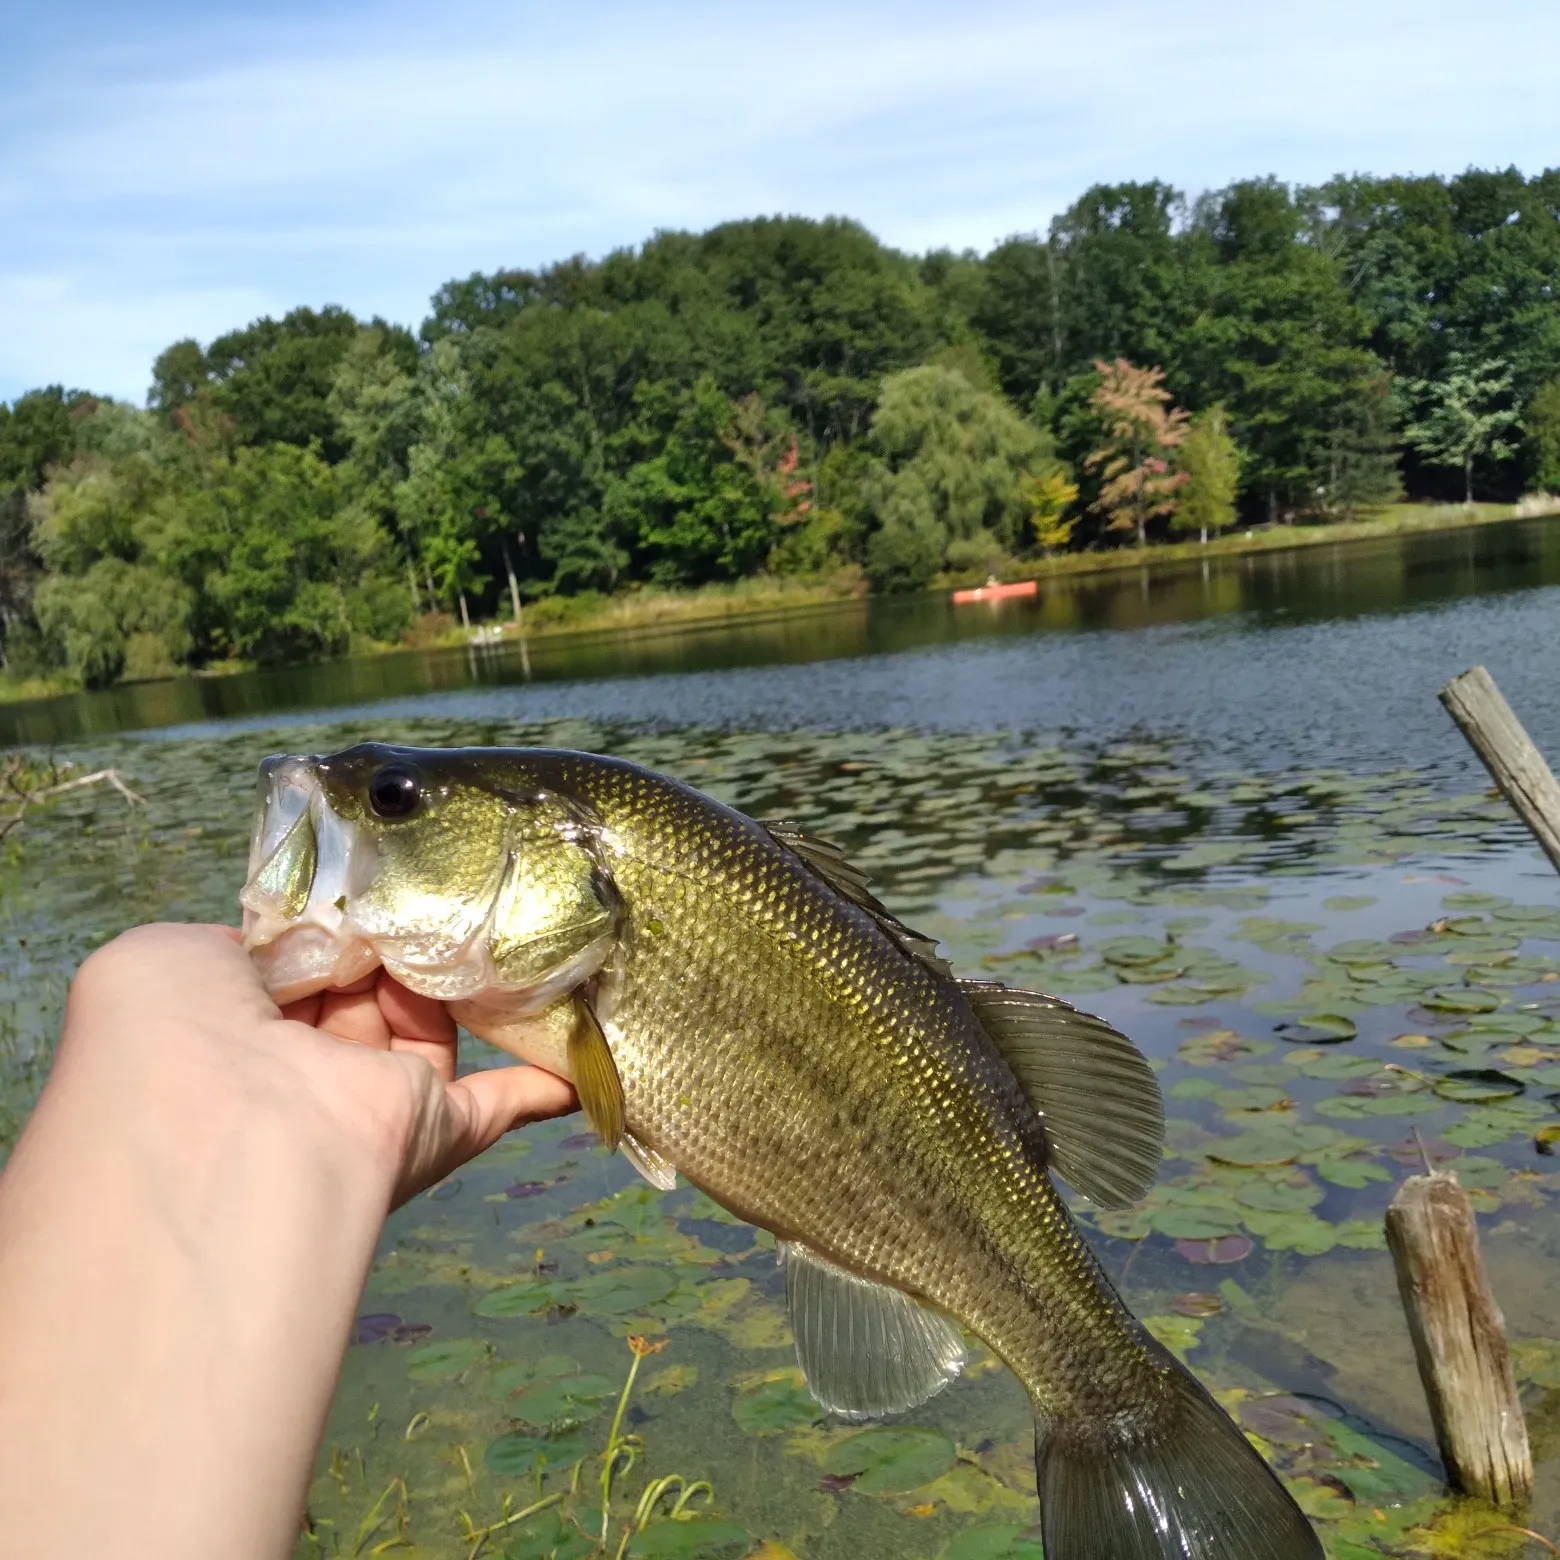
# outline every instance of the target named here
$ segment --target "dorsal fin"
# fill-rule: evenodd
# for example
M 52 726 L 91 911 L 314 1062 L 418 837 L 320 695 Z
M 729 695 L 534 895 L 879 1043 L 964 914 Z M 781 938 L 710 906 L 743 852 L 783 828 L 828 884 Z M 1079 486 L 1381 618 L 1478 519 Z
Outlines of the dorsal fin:
M 786 1276 L 787 1303 L 799 1361 L 810 1390 L 824 1408 L 848 1418 L 871 1418 L 912 1408 L 942 1389 L 960 1372 L 966 1354 L 959 1324 L 896 1289 L 858 1276 L 830 1262 L 804 1245 L 783 1241 L 780 1250 Z
M 1105 1022 L 1056 999 L 992 982 L 959 982 L 983 1027 L 1009 1064 L 1025 1094 L 1042 1116 L 1052 1168 L 1071 1186 L 1103 1209 L 1124 1207 L 1144 1197 L 1155 1179 L 1163 1148 L 1165 1114 L 1157 1079 L 1143 1056 L 1131 1042 Z
M 785 822 L 764 821 L 760 824 L 774 838 L 801 858 L 810 870 L 837 893 L 872 916 L 882 930 L 907 954 L 940 975 L 952 976 L 951 966 L 937 954 L 937 942 L 907 926 L 890 912 L 872 893 L 867 875 L 849 861 L 839 847 L 830 842 L 806 835 L 796 825 Z

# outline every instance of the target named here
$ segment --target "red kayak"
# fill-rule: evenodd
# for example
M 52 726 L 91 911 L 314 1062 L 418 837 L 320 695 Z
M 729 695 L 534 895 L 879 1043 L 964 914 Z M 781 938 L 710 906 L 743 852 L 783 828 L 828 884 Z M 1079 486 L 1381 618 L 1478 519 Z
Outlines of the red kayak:
M 1028 580 L 1011 583 L 1001 583 L 990 579 L 984 586 L 953 591 L 953 600 L 956 604 L 997 600 L 1012 597 L 1033 596 L 1037 591 L 1037 581 Z

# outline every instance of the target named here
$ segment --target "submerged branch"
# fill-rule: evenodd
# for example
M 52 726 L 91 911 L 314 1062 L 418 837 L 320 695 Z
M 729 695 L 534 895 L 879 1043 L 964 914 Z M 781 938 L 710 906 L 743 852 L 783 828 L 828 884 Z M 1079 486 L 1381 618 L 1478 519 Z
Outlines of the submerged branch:
M 104 768 L 85 775 L 67 777 L 70 767 L 50 765 L 45 769 L 36 768 L 22 754 L 13 754 L 0 761 L 0 843 L 21 830 L 29 810 L 63 794 L 97 785 L 111 785 L 131 806 L 144 805 L 146 800 L 131 789 L 114 768 Z

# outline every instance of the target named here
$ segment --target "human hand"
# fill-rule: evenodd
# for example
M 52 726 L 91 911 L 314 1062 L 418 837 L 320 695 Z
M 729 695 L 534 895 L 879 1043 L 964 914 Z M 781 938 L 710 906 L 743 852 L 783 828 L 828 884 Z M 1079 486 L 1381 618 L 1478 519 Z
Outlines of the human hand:
M 203 1109 L 176 1112 L 193 1135 L 203 1122 L 249 1108 L 284 1111 L 301 1138 L 322 1130 L 389 1179 L 390 1207 L 405 1202 L 481 1152 L 512 1128 L 576 1110 L 577 1098 L 569 1082 L 534 1066 L 507 1066 L 456 1077 L 456 1026 L 443 1004 L 411 992 L 380 971 L 341 991 L 324 992 L 278 1010 L 230 927 L 154 924 L 129 931 L 86 961 L 73 987 L 62 1046 L 62 1064 L 81 1048 L 98 1051 L 115 1042 L 135 1054 L 140 1085 L 169 1090 L 198 1086 Z

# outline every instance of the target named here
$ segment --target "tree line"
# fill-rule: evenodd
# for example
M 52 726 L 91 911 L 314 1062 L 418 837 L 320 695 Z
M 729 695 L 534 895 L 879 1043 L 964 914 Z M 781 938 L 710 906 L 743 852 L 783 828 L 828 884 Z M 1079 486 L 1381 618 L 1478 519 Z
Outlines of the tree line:
M 423 615 L 545 614 L 580 596 L 776 575 L 862 575 L 877 589 L 906 589 L 1048 551 L 1207 534 L 1232 524 L 1325 521 L 1400 498 L 1509 497 L 1526 487 L 1560 488 L 1560 173 L 1470 172 L 1451 178 L 1340 178 L 1313 188 L 1253 179 L 1190 200 L 1159 181 L 1094 187 L 1039 234 L 1011 237 L 988 253 L 900 254 L 847 219 L 764 218 L 654 236 L 637 249 L 449 282 L 417 331 L 327 306 L 259 320 L 208 343 L 178 341 L 156 358 L 146 409 L 54 385 L 0 406 L 0 643 L 11 671 L 62 670 L 90 685 L 231 661 L 282 663 L 395 640 Z

